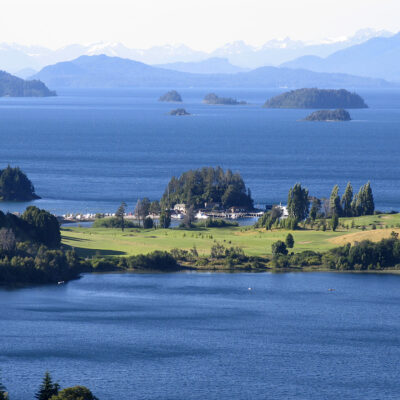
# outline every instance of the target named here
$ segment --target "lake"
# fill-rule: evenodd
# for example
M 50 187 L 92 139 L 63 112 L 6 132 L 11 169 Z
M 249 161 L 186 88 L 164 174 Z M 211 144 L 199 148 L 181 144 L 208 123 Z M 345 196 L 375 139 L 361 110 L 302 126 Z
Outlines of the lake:
M 169 274 L 90 274 L 66 285 L 37 287 L 14 290 L 0 290 L 1 317 L 0 322 L 0 363 L 4 383 L 11 393 L 12 400 L 32 399 L 46 369 L 65 387 L 77 384 L 87 385 L 102 400 L 156 399 L 161 400 L 302 399 L 306 400 L 335 399 L 398 399 L 400 395 L 399 366 L 400 352 L 400 276 L 371 274 L 307 273 L 257 274 L 193 273 Z
M 152 200 L 160 198 L 170 178 L 192 168 L 220 165 L 241 172 L 258 205 L 286 202 L 288 189 L 298 181 L 308 187 L 312 195 L 329 197 L 333 184 L 339 184 L 342 193 L 348 180 L 352 181 L 355 191 L 367 181 L 371 180 L 377 207 L 383 210 L 400 209 L 400 196 L 398 152 L 400 147 L 400 90 L 359 91 L 369 105 L 370 109 L 350 110 L 353 120 L 348 123 L 311 123 L 301 122 L 312 110 L 276 110 L 260 108 L 265 100 L 279 92 L 264 90 L 216 90 L 217 95 L 234 97 L 249 101 L 249 106 L 209 106 L 200 103 L 209 89 L 190 89 L 180 90 L 184 100 L 182 106 L 194 115 L 187 117 L 172 117 L 166 114 L 177 104 L 158 103 L 157 99 L 168 89 L 94 90 L 78 90 L 60 91 L 57 98 L 0 98 L 0 166 L 18 165 L 29 175 L 42 199 L 34 203 L 57 214 L 72 212 L 114 212 L 122 200 L 128 203 L 128 211 L 132 211 L 138 198 L 147 196 Z M 0 209 L 7 211 L 23 211 L 28 203 L 1 203 Z

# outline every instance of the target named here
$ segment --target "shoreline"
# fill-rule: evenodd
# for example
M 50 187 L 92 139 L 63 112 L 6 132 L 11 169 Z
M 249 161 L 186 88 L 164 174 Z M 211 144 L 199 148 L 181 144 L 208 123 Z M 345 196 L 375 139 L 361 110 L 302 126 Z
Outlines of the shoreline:
M 323 268 L 318 268 L 309 267 L 305 268 L 287 268 L 283 269 L 277 268 L 264 269 L 226 268 L 210 269 L 204 268 L 184 268 L 176 270 L 165 271 L 155 270 L 133 269 L 121 270 L 84 272 L 78 277 L 65 282 L 61 284 L 53 283 L 32 283 L 0 284 L 0 290 L 9 291 L 49 286 L 64 286 L 71 282 L 80 280 L 86 275 L 121 275 L 126 274 L 149 275 L 182 274 L 262 274 L 279 274 L 302 273 L 326 273 L 343 274 L 366 275 L 400 275 L 400 270 L 393 269 L 377 270 L 365 270 L 361 271 L 351 270 L 335 270 Z

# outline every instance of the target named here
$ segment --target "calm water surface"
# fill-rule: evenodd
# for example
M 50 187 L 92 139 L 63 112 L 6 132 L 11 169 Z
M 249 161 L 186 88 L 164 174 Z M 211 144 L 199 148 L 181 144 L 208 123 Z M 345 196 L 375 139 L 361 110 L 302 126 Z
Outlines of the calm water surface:
M 48 286 L 15 290 L 0 290 L 1 317 L 0 322 L 0 362 L 4 382 L 15 400 L 27 400 L 32 398 L 45 370 L 50 370 L 63 386 L 81 384 L 89 386 L 101 400 L 155 399 L 160 400 L 305 399 L 400 399 L 399 365 L 400 357 L 400 276 L 320 273 L 264 274 L 178 274 L 157 275 L 114 274 L 102 275 L 87 275 L 82 279 L 63 286 Z
M 178 105 L 159 103 L 158 98 L 165 89 L 67 91 L 59 93 L 59 97 L 39 99 L 0 99 L 0 167 L 9 164 L 21 166 L 33 181 L 42 200 L 35 202 L 38 206 L 60 214 L 68 212 L 113 212 L 123 199 L 132 211 L 138 197 L 160 198 L 170 177 L 192 168 L 220 165 L 241 172 L 258 204 L 286 202 L 289 187 L 299 181 L 309 187 L 311 195 L 329 196 L 334 184 L 340 184 L 342 192 L 349 179 L 357 189 L 369 179 L 372 183 L 377 205 L 381 209 L 400 209 L 399 161 L 400 137 L 400 91 L 359 91 L 369 105 L 369 110 L 351 110 L 353 121 L 348 123 L 307 123 L 299 121 L 313 110 L 269 110 L 260 108 L 263 102 L 278 93 L 266 90 L 217 90 L 218 95 L 235 97 L 249 101 L 251 105 L 239 107 L 202 105 L 201 100 L 209 90 L 180 90 L 184 100 L 183 106 L 193 115 L 189 117 L 171 117 L 166 114 Z M 14 211 L 25 209 L 26 204 L 2 204 L 0 209 Z

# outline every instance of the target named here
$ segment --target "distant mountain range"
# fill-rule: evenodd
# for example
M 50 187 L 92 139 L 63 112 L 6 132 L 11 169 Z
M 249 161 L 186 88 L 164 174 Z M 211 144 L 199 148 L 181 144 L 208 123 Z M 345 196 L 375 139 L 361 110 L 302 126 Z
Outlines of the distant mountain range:
M 194 87 L 215 88 L 222 87 L 241 88 L 239 87 L 288 88 L 314 87 L 325 88 L 374 88 L 391 87 L 392 84 L 381 79 L 373 79 L 342 74 L 322 73 L 287 68 L 263 67 L 246 72 L 240 72 L 233 74 L 196 74 L 171 70 L 152 66 L 132 60 L 115 57 L 109 57 L 105 55 L 97 56 L 82 56 L 72 61 L 58 63 L 44 68 L 31 78 L 39 79 L 52 88 L 58 89 L 63 88 L 108 88 L 131 87 L 167 87 L 171 88 Z
M 281 65 L 284 67 L 297 69 L 301 68 L 318 72 L 337 72 L 378 78 L 382 78 L 387 80 L 400 82 L 400 33 L 390 37 L 384 37 L 374 38 L 362 43 L 336 52 L 325 58 L 313 56 L 304 56 Z
M 326 57 L 335 52 L 366 41 L 376 37 L 390 37 L 392 33 L 385 31 L 376 31 L 369 28 L 358 32 L 350 38 L 342 38 L 312 44 L 287 38 L 280 40 L 271 40 L 258 47 L 251 46 L 241 41 L 229 43 L 209 53 L 194 50 L 184 45 L 173 45 L 157 46 L 146 49 L 131 49 L 120 43 L 98 43 L 87 45 L 74 44 L 55 50 L 39 46 L 24 46 L 16 44 L 0 44 L 0 69 L 6 70 L 15 73 L 28 68 L 38 71 L 45 66 L 64 61 L 72 60 L 82 55 L 98 55 L 103 54 L 113 57 L 120 57 L 140 61 L 152 65 L 159 64 L 184 63 L 191 63 L 206 60 L 212 58 L 226 58 L 231 64 L 243 68 L 252 69 L 262 66 L 269 65 L 276 66 L 299 57 L 310 55 L 321 57 Z M 214 73 L 223 71 L 214 70 Z M 218 62 L 215 67 L 219 67 Z
M 248 69 L 239 67 L 231 64 L 227 58 L 214 57 L 202 61 L 194 62 L 182 62 L 153 65 L 156 67 L 183 72 L 205 74 L 221 73 L 226 74 L 231 74 L 248 71 Z

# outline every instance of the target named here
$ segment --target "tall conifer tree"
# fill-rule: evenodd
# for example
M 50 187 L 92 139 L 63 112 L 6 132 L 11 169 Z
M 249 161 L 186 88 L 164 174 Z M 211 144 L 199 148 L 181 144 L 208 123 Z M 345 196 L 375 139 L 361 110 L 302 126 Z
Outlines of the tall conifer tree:
M 348 182 L 344 193 L 342 197 L 341 204 L 343 212 L 343 216 L 347 217 L 351 217 L 352 215 L 352 208 L 353 194 L 353 190 L 352 186 L 350 182 Z
M 58 383 L 53 383 L 52 379 L 49 372 L 46 372 L 41 385 L 40 386 L 38 391 L 35 395 L 36 400 L 48 400 L 53 396 L 59 395 L 58 394 L 58 390 L 59 392 L 60 387 Z
M 306 188 L 302 188 L 300 183 L 296 183 L 294 187 L 290 189 L 288 196 L 288 213 L 290 217 L 294 218 L 298 221 L 301 221 L 308 217 L 309 206 L 308 191 Z
M 331 215 L 341 216 L 342 212 L 340 197 L 338 193 L 339 189 L 338 185 L 335 185 L 332 191 L 330 198 L 330 211 Z

